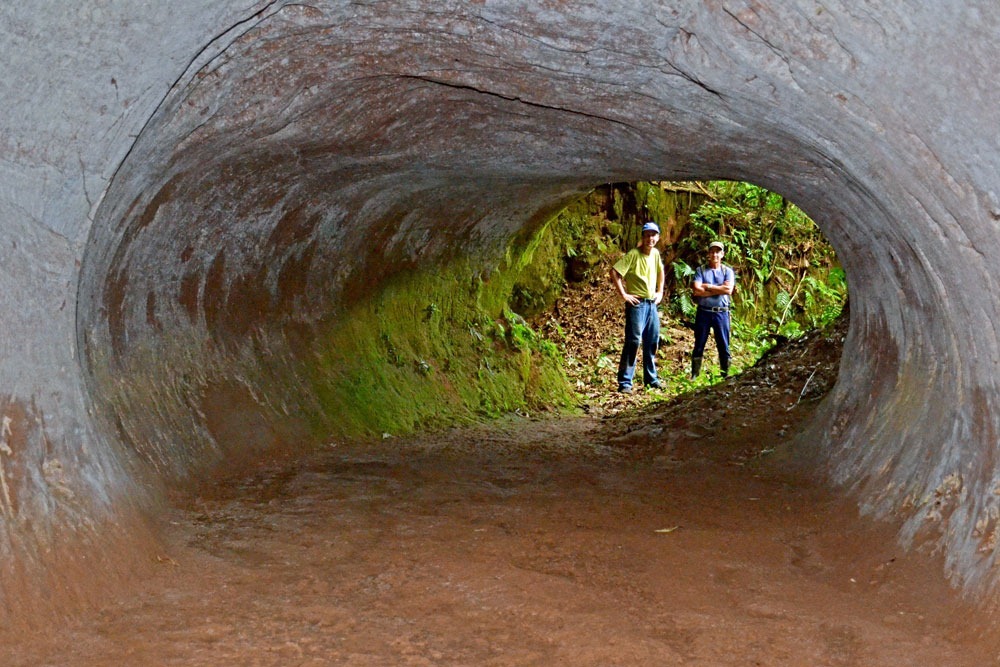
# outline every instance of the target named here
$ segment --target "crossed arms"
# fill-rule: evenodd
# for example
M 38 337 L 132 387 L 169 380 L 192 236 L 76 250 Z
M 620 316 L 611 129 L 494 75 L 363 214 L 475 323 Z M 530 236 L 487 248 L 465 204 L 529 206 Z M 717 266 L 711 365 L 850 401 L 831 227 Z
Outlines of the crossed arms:
M 708 284 L 698 280 L 694 281 L 692 292 L 694 297 L 708 297 L 722 295 L 732 295 L 734 286 L 732 281 L 728 279 L 723 284 L 719 285 Z

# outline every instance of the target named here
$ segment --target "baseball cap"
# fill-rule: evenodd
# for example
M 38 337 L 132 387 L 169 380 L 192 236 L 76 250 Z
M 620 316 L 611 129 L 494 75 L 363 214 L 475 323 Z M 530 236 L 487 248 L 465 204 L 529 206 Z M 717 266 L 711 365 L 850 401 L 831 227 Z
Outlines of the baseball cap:
M 656 232 L 658 235 L 660 232 L 660 228 L 656 223 L 652 221 L 648 221 L 643 225 L 642 230 L 643 233 L 650 231 Z
M 722 242 L 718 241 L 713 241 L 708 245 L 708 249 L 711 250 L 715 248 L 717 248 L 724 251 L 724 246 Z

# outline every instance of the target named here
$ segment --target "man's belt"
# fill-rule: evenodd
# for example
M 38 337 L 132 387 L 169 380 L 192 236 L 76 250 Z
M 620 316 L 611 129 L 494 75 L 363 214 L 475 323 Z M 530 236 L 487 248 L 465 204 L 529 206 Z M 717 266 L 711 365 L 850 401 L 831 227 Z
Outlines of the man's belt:
M 725 312 L 729 312 L 730 309 L 727 307 L 705 307 L 699 306 L 698 309 L 708 312 L 716 313 Z

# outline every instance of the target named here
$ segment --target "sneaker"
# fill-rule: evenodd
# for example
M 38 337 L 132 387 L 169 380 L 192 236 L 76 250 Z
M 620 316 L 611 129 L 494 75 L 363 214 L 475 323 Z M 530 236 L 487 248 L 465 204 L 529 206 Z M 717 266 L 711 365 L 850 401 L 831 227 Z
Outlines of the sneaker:
M 617 389 L 619 393 L 628 394 L 632 392 L 632 390 L 631 386 L 621 386 Z
M 646 385 L 647 390 L 650 389 L 655 389 L 660 390 L 664 388 L 662 384 L 658 381 L 654 382 Z

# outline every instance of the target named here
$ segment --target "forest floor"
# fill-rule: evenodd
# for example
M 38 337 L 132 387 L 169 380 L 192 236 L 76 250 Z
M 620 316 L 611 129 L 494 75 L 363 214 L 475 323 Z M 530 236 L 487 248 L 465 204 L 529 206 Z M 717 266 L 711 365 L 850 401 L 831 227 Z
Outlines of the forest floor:
M 602 369 L 594 386 L 584 381 L 581 416 L 512 417 L 499 422 L 413 437 L 330 443 L 322 451 L 220 481 L 213 492 L 177 497 L 163 520 L 163 546 L 152 575 L 131 593 L 46 640 L 25 636 L 0 646 L 0 663 L 7 666 L 204 665 L 707 666 L 956 667 L 1000 664 L 996 634 L 946 583 L 939 557 L 898 547 L 894 527 L 859 517 L 856 506 L 793 461 L 802 442 L 794 438 L 835 380 L 845 325 L 785 344 L 756 366 L 715 386 L 656 403 L 646 391 L 625 397 L 614 393 L 614 370 Z M 600 308 L 583 309 L 598 319 Z

